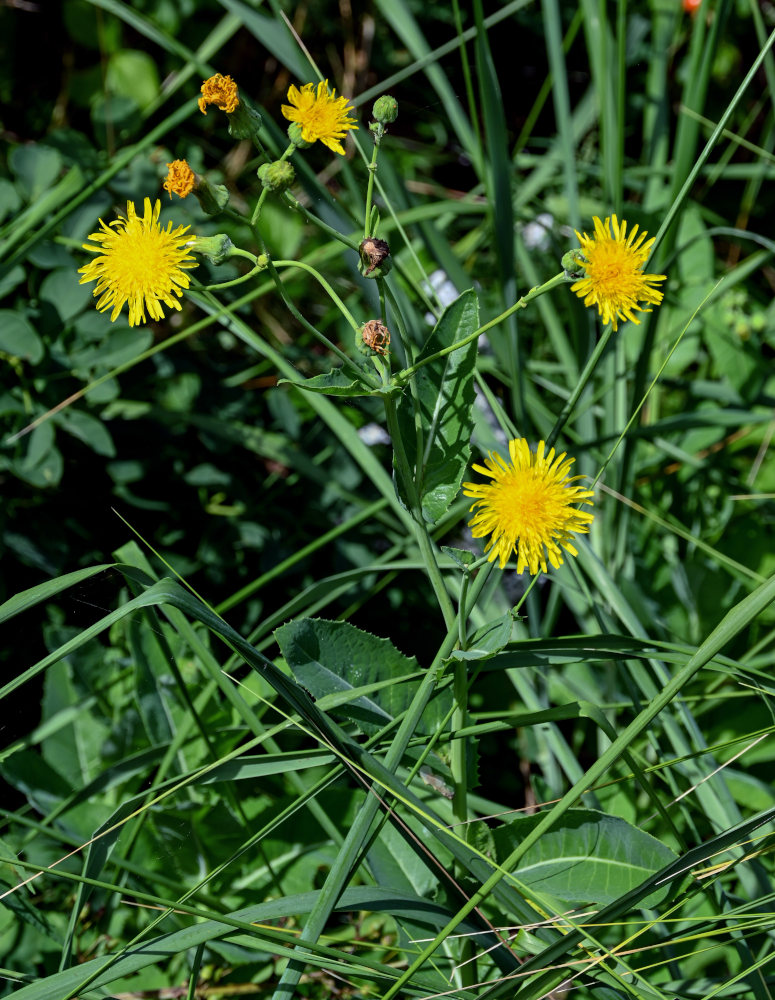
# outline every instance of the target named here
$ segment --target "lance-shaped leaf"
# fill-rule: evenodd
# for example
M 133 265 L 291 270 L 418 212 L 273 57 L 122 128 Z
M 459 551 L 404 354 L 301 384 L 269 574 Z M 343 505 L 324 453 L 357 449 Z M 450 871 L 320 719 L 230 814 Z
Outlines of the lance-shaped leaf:
M 414 377 L 414 391 L 406 390 L 397 404 L 399 426 L 410 467 L 414 470 L 416 488 L 421 501 L 423 517 L 433 524 L 442 517 L 459 491 L 461 480 L 470 456 L 470 442 L 473 430 L 472 411 L 477 341 L 468 344 L 420 368 Z M 478 299 L 471 288 L 462 294 L 444 311 L 416 361 L 429 357 L 470 335 L 479 325 Z M 408 506 L 405 487 L 396 468 L 396 479 L 401 499 Z

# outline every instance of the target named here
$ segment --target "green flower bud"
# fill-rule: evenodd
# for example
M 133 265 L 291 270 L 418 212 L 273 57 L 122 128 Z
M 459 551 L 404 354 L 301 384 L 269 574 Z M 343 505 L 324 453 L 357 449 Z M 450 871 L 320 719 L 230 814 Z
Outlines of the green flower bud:
M 228 130 L 231 137 L 238 140 L 247 139 L 253 140 L 258 138 L 262 123 L 261 115 L 249 106 L 244 100 L 240 100 L 238 105 L 234 111 L 228 114 Z
M 288 128 L 288 136 L 291 143 L 298 148 L 302 149 L 307 148 L 313 144 L 303 139 L 302 134 L 302 126 L 297 122 L 291 122 Z
M 288 188 L 293 182 L 295 178 L 295 172 L 291 163 L 287 161 L 279 160 L 269 163 L 262 164 L 258 169 L 257 173 L 263 187 L 273 191 L 282 191 Z
M 191 250 L 204 256 L 215 265 L 219 265 L 232 256 L 234 247 L 230 238 L 224 234 L 218 234 L 211 237 L 204 237 L 196 236 L 189 245 Z
M 566 277 L 570 280 L 576 280 L 584 276 L 587 259 L 579 247 L 564 254 L 561 260 L 561 265 L 565 272 Z
M 378 122 L 382 124 L 390 124 L 396 120 L 398 113 L 398 104 L 395 98 L 389 95 L 383 95 L 375 101 L 372 111 L 372 117 Z
M 209 215 L 216 215 L 221 213 L 229 202 L 229 193 L 226 185 L 214 184 L 205 177 L 197 175 L 197 182 L 193 189 L 193 193 L 198 200 L 203 211 Z

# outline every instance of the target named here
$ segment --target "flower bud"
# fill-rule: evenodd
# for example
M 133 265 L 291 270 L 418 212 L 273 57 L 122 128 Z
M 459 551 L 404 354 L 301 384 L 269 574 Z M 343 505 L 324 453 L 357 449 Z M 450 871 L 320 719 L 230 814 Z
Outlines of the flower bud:
M 284 191 L 294 182 L 295 174 L 292 164 L 284 159 L 269 163 L 262 164 L 258 169 L 257 173 L 263 187 L 273 191 Z
M 258 139 L 262 123 L 261 115 L 251 107 L 242 99 L 234 112 L 227 114 L 228 122 L 228 130 L 231 137 L 237 140 L 248 139 L 252 141 Z
M 193 192 L 204 212 L 209 215 L 216 215 L 221 213 L 229 202 L 229 192 L 225 185 L 212 183 L 205 177 L 196 174 L 197 180 Z
M 384 125 L 392 123 L 396 120 L 398 113 L 398 104 L 395 98 L 389 95 L 383 95 L 376 100 L 373 106 L 372 113 L 372 117 L 378 122 Z
M 561 265 L 565 272 L 566 278 L 570 280 L 576 280 L 585 274 L 586 265 L 588 262 L 582 250 L 579 248 L 568 251 L 564 254 L 561 260 Z
M 224 234 L 218 234 L 211 237 L 205 237 L 197 236 L 188 244 L 193 252 L 198 253 L 210 260 L 215 265 L 219 265 L 232 256 L 234 247 L 230 238 Z
M 288 136 L 291 143 L 298 148 L 302 149 L 310 147 L 313 144 L 303 139 L 302 134 L 302 125 L 294 121 L 288 126 Z
M 376 278 L 383 277 L 388 273 L 392 265 L 389 246 L 385 241 L 372 237 L 367 237 L 359 246 L 360 259 L 359 270 L 363 276 Z

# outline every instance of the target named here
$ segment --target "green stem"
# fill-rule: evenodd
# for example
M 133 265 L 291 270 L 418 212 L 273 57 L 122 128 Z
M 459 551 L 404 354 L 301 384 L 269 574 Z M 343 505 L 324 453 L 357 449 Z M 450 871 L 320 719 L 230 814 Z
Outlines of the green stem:
M 565 405 L 546 440 L 547 449 L 552 447 L 568 418 L 573 411 L 604 351 L 614 331 L 610 324 L 600 338 L 588 360 L 571 395 Z
M 563 271 L 543 284 L 532 288 L 513 305 L 494 319 L 481 326 L 467 336 L 396 374 L 394 381 L 398 384 L 403 384 L 422 367 L 435 361 L 465 346 L 493 327 L 499 324 L 518 309 L 523 309 L 535 298 L 570 280 Z
M 358 243 L 350 239 L 328 225 L 310 211 L 295 198 L 291 192 L 286 191 L 283 196 L 289 207 L 303 215 L 308 221 L 330 237 L 343 244 L 354 251 L 358 251 L 359 247 Z
M 360 334 L 361 327 L 354 318 L 341 299 L 333 289 L 326 279 L 314 268 L 310 265 L 301 261 L 289 260 L 277 260 L 273 262 L 276 268 L 287 267 L 296 267 L 305 271 L 313 276 L 324 289 L 350 325 L 356 334 Z
M 370 219 L 374 184 L 377 167 L 377 160 L 381 137 L 381 131 L 374 132 L 374 143 L 371 161 L 368 167 L 369 172 L 366 196 L 366 201 L 364 223 L 364 240 L 373 235 L 370 231 Z
M 297 308 L 289 296 L 275 266 L 297 267 L 307 271 L 316 277 L 342 311 L 348 321 L 356 331 L 360 330 L 354 319 L 336 294 L 318 272 L 309 266 L 299 261 L 281 261 L 273 262 L 269 257 L 268 262 L 268 269 L 283 300 L 289 310 L 296 319 L 323 344 L 342 361 L 347 370 L 357 367 L 354 361 L 306 319 Z M 380 384 L 365 370 L 358 367 L 358 375 L 375 388 L 379 388 Z
M 388 429 L 391 438 L 398 475 L 406 491 L 418 546 L 447 628 L 451 628 L 455 620 L 455 612 L 436 559 L 436 553 L 422 517 L 421 506 L 412 470 L 409 464 L 399 427 L 395 399 L 386 395 L 383 399 L 385 407 Z

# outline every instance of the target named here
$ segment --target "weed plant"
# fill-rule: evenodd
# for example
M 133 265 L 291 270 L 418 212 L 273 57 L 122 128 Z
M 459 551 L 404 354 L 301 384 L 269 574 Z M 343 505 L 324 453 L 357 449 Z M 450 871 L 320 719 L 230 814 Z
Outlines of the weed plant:
M 25 121 L 9 106 L 0 191 L 2 405 L 4 705 L 0 942 L 3 994 L 26 1000 L 139 996 L 406 997 L 697 1000 L 771 997 L 775 980 L 773 725 L 775 418 L 772 207 L 775 73 L 771 9 L 752 0 L 543 3 L 421 5 L 405 0 L 299 8 L 222 0 L 222 8 L 75 0 L 60 12 L 76 70 L 59 93 L 31 92 Z

